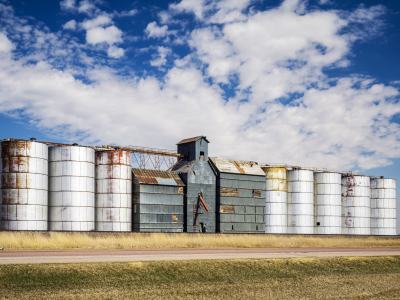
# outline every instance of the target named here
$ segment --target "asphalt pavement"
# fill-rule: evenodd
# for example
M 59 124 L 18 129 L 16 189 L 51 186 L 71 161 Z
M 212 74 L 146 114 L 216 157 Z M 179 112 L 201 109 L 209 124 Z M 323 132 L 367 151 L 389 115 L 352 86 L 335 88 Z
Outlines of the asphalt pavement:
M 234 249 L 230 248 L 228 249 L 183 249 L 149 250 L 67 250 L 45 251 L 41 250 L 31 251 L 7 251 L 7 249 L 0 251 L 0 264 L 30 264 L 53 263 L 83 263 L 106 262 L 156 261 L 175 260 L 212 260 L 235 259 L 262 259 L 285 258 L 308 257 L 332 257 L 355 256 L 400 256 L 400 248 L 242 248 Z

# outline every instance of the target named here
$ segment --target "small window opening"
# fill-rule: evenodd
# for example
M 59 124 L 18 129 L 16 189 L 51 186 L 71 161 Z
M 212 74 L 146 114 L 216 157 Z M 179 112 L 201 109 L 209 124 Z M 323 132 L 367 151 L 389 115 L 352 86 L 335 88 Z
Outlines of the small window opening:
M 204 160 L 204 151 L 200 151 L 200 160 Z

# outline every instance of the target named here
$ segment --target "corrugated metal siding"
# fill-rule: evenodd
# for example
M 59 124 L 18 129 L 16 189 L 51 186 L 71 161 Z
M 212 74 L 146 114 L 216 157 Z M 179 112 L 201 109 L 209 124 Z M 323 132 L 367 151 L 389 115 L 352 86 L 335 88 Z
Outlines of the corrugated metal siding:
M 211 158 L 210 158 L 215 167 L 222 173 L 245 174 L 250 175 L 254 175 L 265 176 L 264 172 L 256 162 L 246 161 L 230 160 L 217 157 L 213 157 Z
M 169 172 L 158 170 L 135 169 L 133 169 L 133 172 L 135 177 L 138 181 L 139 183 L 144 184 L 155 184 L 159 185 L 178 186 L 184 186 L 184 184 L 180 178 L 179 175 L 173 172 Z
M 202 232 L 201 223 L 205 226 L 207 232 L 216 232 L 216 178 L 214 173 L 207 160 L 196 160 L 194 161 L 180 161 L 172 168 L 177 171 L 185 185 L 185 197 L 184 201 L 185 205 L 184 213 L 185 229 L 186 232 Z M 202 193 L 204 199 L 208 206 L 208 212 L 202 207 L 199 208 L 196 224 L 194 224 L 199 193 Z
M 142 232 L 183 232 L 183 217 L 184 213 L 183 196 L 184 188 L 182 183 L 175 173 L 166 171 L 143 170 L 133 169 L 133 231 Z M 178 180 L 160 180 L 156 178 L 178 178 Z M 151 174 L 156 175 L 158 176 L 151 176 Z M 135 175 L 140 173 L 140 176 Z
M 210 158 L 217 175 L 217 199 L 218 215 L 217 220 L 219 232 L 246 233 L 264 233 L 265 221 L 264 222 L 265 199 L 265 173 L 255 162 L 230 161 L 218 158 Z

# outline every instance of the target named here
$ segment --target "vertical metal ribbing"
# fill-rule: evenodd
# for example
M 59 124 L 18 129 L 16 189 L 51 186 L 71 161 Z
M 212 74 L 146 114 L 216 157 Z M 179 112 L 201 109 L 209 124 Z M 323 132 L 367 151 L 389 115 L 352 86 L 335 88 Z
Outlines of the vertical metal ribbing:
M 387 178 L 371 178 L 371 235 L 396 235 L 396 180 Z
M 0 230 L 48 230 L 48 148 L 46 144 L 32 141 L 15 140 L 1 142 L 1 172 L 0 201 L 1 207 Z
M 370 177 L 350 174 L 346 174 L 342 176 L 342 233 L 345 234 L 366 235 L 370 235 L 370 218 L 371 214 L 370 209 Z
M 49 229 L 57 231 L 93 231 L 95 227 L 95 150 L 89 147 L 73 146 L 52 146 L 49 152 Z
M 295 169 L 288 171 L 288 233 L 299 234 L 314 234 L 314 216 L 313 193 L 313 172 L 309 170 Z

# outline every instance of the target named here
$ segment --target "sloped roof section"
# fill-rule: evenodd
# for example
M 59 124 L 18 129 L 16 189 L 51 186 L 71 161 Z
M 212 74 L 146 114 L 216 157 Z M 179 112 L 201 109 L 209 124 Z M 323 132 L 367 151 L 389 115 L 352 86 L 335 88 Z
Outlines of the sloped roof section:
M 204 138 L 207 143 L 209 143 L 208 138 L 207 140 L 206 136 L 195 136 L 197 137 L 193 137 L 185 139 L 184 139 L 177 143 L 177 145 L 184 144 L 197 141 L 198 140 Z
M 184 184 L 177 173 L 169 171 L 152 170 L 144 169 L 137 169 L 133 168 L 132 170 L 134 178 L 135 178 L 142 184 L 156 185 L 179 186 L 184 186 Z
M 188 173 L 192 168 L 195 163 L 195 161 L 188 161 L 180 160 L 172 167 L 172 171 L 178 174 L 184 173 Z
M 213 164 L 220 173 L 246 174 L 247 175 L 256 175 L 265 176 L 264 172 L 258 164 L 258 163 L 250 161 L 229 160 L 227 159 L 217 157 L 213 157 L 211 158 L 210 158 Z

